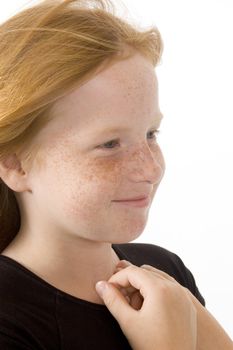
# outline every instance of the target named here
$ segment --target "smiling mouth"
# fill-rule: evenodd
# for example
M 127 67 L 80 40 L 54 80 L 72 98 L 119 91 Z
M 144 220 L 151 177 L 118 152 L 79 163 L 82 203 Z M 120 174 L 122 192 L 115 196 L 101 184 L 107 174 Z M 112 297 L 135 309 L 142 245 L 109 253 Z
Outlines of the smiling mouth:
M 147 195 L 143 196 L 139 196 L 137 197 L 124 199 L 116 200 L 114 201 L 135 201 L 145 199 L 149 197 L 150 196 L 145 196 Z
M 150 201 L 150 197 L 148 196 L 149 197 L 145 197 L 141 199 L 127 200 L 117 200 L 112 202 L 114 202 L 120 204 L 136 207 L 147 207 L 149 205 Z

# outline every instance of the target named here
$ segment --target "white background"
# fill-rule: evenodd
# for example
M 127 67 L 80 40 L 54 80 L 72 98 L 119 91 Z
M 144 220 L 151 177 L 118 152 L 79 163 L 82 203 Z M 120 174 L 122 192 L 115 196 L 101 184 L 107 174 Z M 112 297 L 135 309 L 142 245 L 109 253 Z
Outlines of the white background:
M 228 333 L 233 338 L 233 286 L 232 271 L 233 267 L 232 250 L 233 220 L 232 216 L 233 200 L 233 95 L 233 0 L 123 0 L 129 11 L 131 18 L 144 26 L 156 25 L 160 31 L 164 42 L 164 51 L 161 63 L 156 69 L 159 83 L 160 108 L 164 116 L 161 126 L 161 133 L 158 140 L 163 151 L 166 163 L 166 172 L 154 199 L 146 228 L 140 237 L 133 242 L 145 242 L 160 245 L 178 254 L 193 273 L 200 291 L 206 300 L 206 306 Z M 6 19 L 31 2 L 23 0 L 9 0 L 0 5 L 0 21 Z

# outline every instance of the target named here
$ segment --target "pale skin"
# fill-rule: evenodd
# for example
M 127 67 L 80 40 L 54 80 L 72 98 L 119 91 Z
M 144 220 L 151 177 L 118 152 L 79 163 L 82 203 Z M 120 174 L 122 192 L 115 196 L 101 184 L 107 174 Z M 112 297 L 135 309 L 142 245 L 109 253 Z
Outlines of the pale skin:
M 117 265 L 114 275 L 108 280 L 107 287 L 101 295 L 108 309 L 117 320 L 123 332 L 134 350 L 151 350 L 155 349 L 172 350 L 233 350 L 233 342 L 218 322 L 192 294 L 189 290 L 183 287 L 170 276 L 164 272 L 157 269 L 149 265 L 136 266 L 127 261 L 121 260 Z M 98 291 L 99 282 L 96 286 Z
M 0 164 L 0 175 L 3 180 L 15 193 L 19 204 L 21 217 L 21 227 L 16 237 L 2 253 L 14 259 L 54 286 L 74 296 L 98 304 L 105 304 L 95 289 L 96 282 L 118 277 L 115 273 L 119 258 L 111 247 L 111 243 L 125 243 L 134 240 L 142 233 L 147 221 L 150 205 L 164 174 L 165 164 L 161 149 L 152 134 L 155 129 L 159 129 L 162 115 L 158 101 L 158 83 L 153 65 L 138 53 L 128 59 L 114 64 L 83 85 L 56 102 L 52 112 L 55 118 L 35 137 L 35 142 L 41 145 L 40 159 L 44 160 L 40 166 L 36 157 L 31 167 L 27 167 L 22 160 L 14 155 Z M 113 200 L 136 196 L 149 192 L 151 201 L 147 208 L 122 207 Z M 195 312 L 188 296 L 182 294 L 182 300 L 187 309 L 181 308 L 176 317 L 184 318 L 189 308 Z M 111 149 L 103 148 L 103 144 L 117 139 L 120 143 Z M 201 329 L 196 330 L 201 334 L 208 326 L 208 319 L 204 319 Z M 102 131 L 110 128 L 127 128 L 123 131 Z M 166 315 L 165 304 L 161 303 L 161 307 Z M 189 331 L 193 334 L 193 329 L 190 325 Z
M 13 155 L 8 163 L 0 164 L 0 175 L 7 185 L 15 191 L 20 207 L 22 225 L 15 239 L 2 253 L 16 260 L 54 286 L 74 296 L 96 303 L 103 304 L 102 300 L 96 292 L 95 284 L 98 280 L 111 278 L 119 258 L 111 247 L 111 243 L 124 243 L 136 239 L 142 232 L 146 224 L 150 206 L 143 208 L 124 208 L 112 200 L 140 195 L 148 192 L 152 201 L 164 173 L 165 167 L 163 156 L 153 131 L 159 128 L 162 116 L 158 102 L 158 83 L 153 65 L 138 53 L 131 58 L 115 63 L 96 76 L 55 103 L 52 113 L 55 118 L 35 137 L 35 143 L 39 143 L 42 147 L 39 160 L 42 160 L 42 165 L 38 166 L 37 157 L 30 168 Z M 112 149 L 100 148 L 104 143 L 119 139 L 119 147 L 116 143 Z M 104 131 L 112 128 L 127 128 L 119 131 Z

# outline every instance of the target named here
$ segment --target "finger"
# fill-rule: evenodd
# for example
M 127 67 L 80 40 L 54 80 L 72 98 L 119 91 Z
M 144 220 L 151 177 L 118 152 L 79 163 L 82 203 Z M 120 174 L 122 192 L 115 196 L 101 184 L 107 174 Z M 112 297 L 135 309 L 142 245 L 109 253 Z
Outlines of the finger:
M 173 282 L 178 283 L 174 278 L 165 272 L 154 267 L 150 265 L 144 264 L 140 266 L 142 268 L 152 272 L 168 280 Z
M 136 288 L 132 287 L 123 288 L 119 287 L 116 283 L 112 283 L 112 285 L 119 290 L 126 299 L 130 306 L 131 305 L 135 310 L 139 310 L 141 307 L 143 302 L 143 298 L 140 293 Z
M 147 264 L 144 264 L 140 266 L 140 267 L 152 272 L 158 273 L 161 276 L 169 280 L 177 283 L 177 281 L 171 276 L 163 271 L 156 268 L 152 266 Z M 121 269 L 134 264 L 124 259 L 122 260 L 120 260 L 116 266 L 117 267 L 116 270 L 117 272 L 121 270 Z
M 174 283 L 178 283 L 174 278 L 163 271 L 160 270 L 152 266 L 147 264 L 144 264 L 139 267 L 141 268 L 151 272 L 152 273 L 158 278 L 164 280 L 168 280 Z M 121 289 L 121 291 L 124 290 L 123 295 L 128 296 L 132 301 L 132 295 L 135 294 L 135 291 L 137 294 L 137 289 L 135 288 L 136 287 L 130 286 L 123 289 Z M 116 265 L 118 266 L 115 272 L 116 273 L 120 271 L 128 266 L 134 266 L 133 264 L 126 260 L 122 260 Z M 140 295 L 139 298 L 142 299 L 140 293 L 138 293 Z
M 123 288 L 118 285 L 113 283 L 114 287 L 118 289 L 125 298 L 130 305 L 131 297 L 132 293 L 135 293 L 135 288 L 131 287 L 125 288 Z
M 111 276 L 108 282 L 116 284 L 121 287 L 126 288 L 133 287 L 140 291 L 141 295 L 145 298 L 148 293 L 150 294 L 151 286 L 151 279 L 150 272 L 134 265 L 126 267 L 117 273 Z
M 132 265 L 132 263 L 128 261 L 123 259 L 124 260 L 120 260 L 117 264 L 116 267 L 126 267 Z
M 129 266 L 133 265 L 132 263 L 128 261 L 123 259 L 124 260 L 120 260 L 116 265 L 116 267 L 114 273 L 116 273 Z
M 131 299 L 132 294 L 136 292 L 134 291 L 138 291 L 132 286 L 130 286 L 122 288 L 119 286 L 115 285 L 122 293 L 125 296 L 129 296 Z M 133 264 L 125 260 L 121 260 L 116 266 L 120 266 L 119 267 L 115 269 L 114 274 L 120 271 L 128 266 L 133 265 Z
M 135 290 L 138 290 L 134 288 L 136 287 L 130 286 L 128 287 L 122 288 L 125 292 L 124 293 L 125 295 L 129 295 L 135 292 Z
M 115 269 L 114 274 L 120 271 L 126 267 L 119 267 Z
M 138 312 L 132 308 L 129 304 L 127 300 L 122 295 L 118 289 L 112 284 L 110 283 L 106 283 L 106 281 L 101 281 L 97 282 L 95 287 L 97 292 L 103 300 L 105 304 L 111 313 L 118 322 L 120 324 L 124 327 L 129 326 L 124 324 L 129 318 L 134 317 L 135 317 L 133 313 Z M 100 289 L 101 286 L 105 285 L 105 289 Z

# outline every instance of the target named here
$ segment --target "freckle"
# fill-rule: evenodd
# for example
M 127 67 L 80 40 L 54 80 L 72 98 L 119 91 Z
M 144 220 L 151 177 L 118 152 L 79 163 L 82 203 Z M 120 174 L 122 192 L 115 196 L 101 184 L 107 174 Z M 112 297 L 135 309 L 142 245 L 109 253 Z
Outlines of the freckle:
M 87 179 L 91 181 L 95 178 L 96 179 L 97 178 L 101 179 L 101 181 L 105 180 L 109 182 L 109 181 L 114 182 L 117 178 L 121 169 L 120 168 L 121 161 L 112 159 L 102 158 L 104 159 L 96 159 L 88 162 L 87 168 L 88 170 Z

